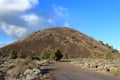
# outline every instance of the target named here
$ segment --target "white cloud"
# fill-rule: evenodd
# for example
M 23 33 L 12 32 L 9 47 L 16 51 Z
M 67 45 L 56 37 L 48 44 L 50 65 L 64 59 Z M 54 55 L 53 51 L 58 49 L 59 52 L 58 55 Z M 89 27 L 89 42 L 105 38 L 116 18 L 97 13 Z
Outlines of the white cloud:
M 25 15 L 21 17 L 25 20 L 25 21 L 30 22 L 33 20 L 38 21 L 39 19 L 39 17 L 38 16 L 34 14 L 29 14 L 31 15 Z
M 5 42 L 0 42 L 0 47 L 2 47 L 8 44 Z
M 56 22 L 52 19 L 48 19 L 48 23 L 55 25 L 56 25 Z
M 5 46 L 13 42 L 0 42 L 0 48 Z
M 12 13 L 13 12 L 22 12 L 27 10 L 31 8 L 37 4 L 38 4 L 38 0 L 0 0 L 0 14 L 4 14 L 3 15 Z
M 3 28 L 3 30 L 6 34 L 15 38 L 19 38 L 23 37 L 23 35 L 28 31 L 26 29 L 18 26 L 8 24 L 4 23 L 2 23 L 1 28 L 2 30 Z
M 64 25 L 64 20 L 62 19 L 65 19 L 64 16 L 65 18 L 68 14 L 68 9 L 61 6 L 57 6 L 54 4 L 50 6 L 53 8 L 53 12 L 52 13 L 52 9 L 50 13 L 46 13 L 42 11 L 40 11 L 41 13 L 36 12 L 32 11 L 32 7 L 33 9 L 35 5 L 36 6 L 39 2 L 39 0 L 0 0 L 0 29 L 4 31 L 4 33 L 11 37 L 16 39 L 26 36 L 26 35 L 38 30 L 39 30 L 51 27 L 62 25 Z M 65 25 L 68 25 L 66 22 Z
M 66 16 L 68 16 L 68 9 L 61 6 L 57 6 L 54 4 L 52 5 L 54 10 L 55 14 L 61 17 Z
M 26 15 L 26 11 L 30 10 L 31 9 L 40 2 L 38 1 L 40 0 L 0 0 L 0 29 L 2 29 L 5 33 L 6 34 L 9 36 L 14 37 L 12 38 L 17 38 L 17 39 L 22 37 L 26 35 L 27 35 L 27 31 L 31 29 L 30 27 L 34 27 L 29 25 L 33 24 L 36 24 L 36 22 L 38 19 L 38 17 L 32 16 L 25 16 L 25 18 L 23 19 L 22 17 L 21 19 L 21 15 Z M 27 21 L 23 20 L 26 18 L 27 18 L 29 18 L 25 20 Z M 28 22 L 28 24 L 25 23 Z
M 50 19 L 48 21 L 49 23 L 53 23 L 54 21 Z
M 34 31 L 31 31 L 32 32 L 35 31 L 35 30 L 44 29 L 53 26 L 55 22 L 54 22 L 54 20 L 51 19 L 48 19 L 43 16 L 40 16 L 40 15 L 39 16 L 34 14 L 24 15 L 20 17 L 25 21 L 27 22 L 27 25 L 28 27 L 26 27 Z M 29 31 L 30 31 L 30 30 Z
M 16 26 L 16 24 L 20 26 L 23 24 L 23 20 L 20 19 L 20 16 L 24 14 L 25 14 L 25 12 L 31 9 L 40 2 L 37 1 L 39 0 L 0 0 L 0 21 L 5 22 L 9 24 L 15 24 Z
M 67 22 L 65 22 L 64 27 L 70 27 L 70 24 Z
M 35 26 L 39 26 L 38 25 L 43 19 L 38 16 L 34 14 L 31 14 L 27 15 L 20 16 L 22 17 L 24 21 L 26 21 L 29 26 L 31 25 Z

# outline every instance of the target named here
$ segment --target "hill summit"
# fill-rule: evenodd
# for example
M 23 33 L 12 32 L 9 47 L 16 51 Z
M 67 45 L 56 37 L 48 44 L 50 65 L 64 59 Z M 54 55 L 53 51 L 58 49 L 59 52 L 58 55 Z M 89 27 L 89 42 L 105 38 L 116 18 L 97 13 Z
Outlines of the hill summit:
M 43 49 L 48 48 L 52 49 L 57 48 L 63 53 L 61 54 L 65 54 L 66 53 L 73 56 L 87 56 L 93 53 L 103 54 L 110 49 L 108 47 L 104 45 L 100 42 L 82 33 L 77 31 L 70 28 L 62 27 L 56 27 L 58 28 L 53 28 L 37 31 L 39 32 L 35 32 L 28 36 L 15 42 L 8 45 L 0 49 L 0 53 L 3 54 L 7 54 L 10 50 L 14 50 L 18 52 L 21 51 L 25 54 L 30 54 L 35 55 L 40 53 Z

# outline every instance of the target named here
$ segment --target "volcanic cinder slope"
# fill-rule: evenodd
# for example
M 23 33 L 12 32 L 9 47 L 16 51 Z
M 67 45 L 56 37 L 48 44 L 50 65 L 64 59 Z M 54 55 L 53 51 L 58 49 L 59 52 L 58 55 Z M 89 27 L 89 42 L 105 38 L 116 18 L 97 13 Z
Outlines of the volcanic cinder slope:
M 46 48 L 50 48 L 52 49 L 56 48 L 60 49 L 60 50 L 63 54 L 66 53 L 67 53 L 73 56 L 78 56 L 82 55 L 83 56 L 87 56 L 93 53 L 103 54 L 107 51 L 110 50 L 106 46 L 102 44 L 98 41 L 82 33 L 72 29 L 64 27 L 56 27 L 58 28 L 53 28 L 47 29 L 32 33 L 32 34 L 22 39 L 8 45 L 0 49 L 0 54 L 2 54 L 6 55 L 10 50 L 14 50 L 18 52 L 21 51 L 25 54 L 35 54 L 33 55 L 39 54 L 42 50 Z

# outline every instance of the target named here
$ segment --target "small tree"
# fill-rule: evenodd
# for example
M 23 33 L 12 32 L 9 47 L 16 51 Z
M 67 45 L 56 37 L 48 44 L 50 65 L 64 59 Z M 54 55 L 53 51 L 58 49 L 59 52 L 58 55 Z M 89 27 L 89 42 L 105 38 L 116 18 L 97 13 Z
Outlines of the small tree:
M 104 45 L 103 41 L 100 40 L 99 42 L 103 45 Z
M 17 57 L 17 52 L 13 50 L 11 50 L 9 54 L 9 58 L 12 59 L 16 59 Z
M 52 51 L 50 54 L 49 59 L 54 61 L 55 59 L 56 61 L 56 54 Z
M 49 59 L 49 55 L 50 53 L 48 49 L 43 49 L 40 54 L 40 58 L 41 60 L 44 59 Z
M 50 58 L 51 60 L 60 61 L 60 60 L 63 56 L 60 51 L 60 50 L 56 48 L 57 49 L 54 49 L 50 55 Z
M 25 56 L 23 52 L 21 50 L 17 55 L 18 58 L 25 58 Z

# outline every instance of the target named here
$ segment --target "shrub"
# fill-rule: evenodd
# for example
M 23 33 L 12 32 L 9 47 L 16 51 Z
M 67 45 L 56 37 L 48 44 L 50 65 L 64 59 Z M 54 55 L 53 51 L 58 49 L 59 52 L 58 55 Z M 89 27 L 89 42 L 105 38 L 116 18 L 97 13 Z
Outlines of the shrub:
M 92 53 L 90 56 L 90 58 L 102 58 L 102 55 L 98 53 Z
M 113 57 L 112 53 L 113 52 L 109 51 L 105 53 L 104 56 L 105 59 L 112 59 Z
M 42 60 L 43 59 L 49 59 L 50 51 L 46 48 L 47 49 L 43 49 L 40 54 L 40 57 L 38 57 Z
M 43 49 L 43 50 L 40 54 L 40 58 L 41 60 L 46 59 L 55 60 L 56 61 L 60 61 L 60 60 L 63 56 L 60 51 L 60 50 L 56 48 L 57 49 L 52 50 L 45 48 L 47 49 Z
M 25 58 L 25 56 L 21 50 L 17 55 L 18 58 Z
M 69 41 L 68 40 L 64 40 L 64 42 L 66 45 Z
M 113 48 L 111 49 L 113 53 L 118 52 L 120 52 L 116 49 Z
M 63 59 L 68 59 L 69 57 L 70 56 L 66 53 L 64 54 L 63 55 Z
M 16 59 L 17 57 L 17 52 L 13 50 L 11 50 L 9 54 L 9 58 L 12 59 Z
M 56 48 L 57 49 L 54 49 L 50 55 L 49 59 L 50 57 L 50 60 L 60 61 L 60 60 L 63 56 L 60 51 L 60 50 Z
M 49 55 L 49 59 L 54 61 L 55 59 L 56 61 L 56 56 L 54 52 L 51 52 L 50 57 Z
M 104 45 L 103 41 L 100 40 L 99 42 L 103 45 Z

